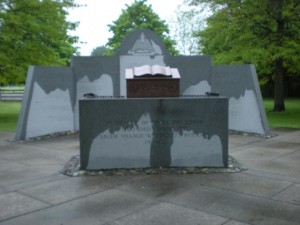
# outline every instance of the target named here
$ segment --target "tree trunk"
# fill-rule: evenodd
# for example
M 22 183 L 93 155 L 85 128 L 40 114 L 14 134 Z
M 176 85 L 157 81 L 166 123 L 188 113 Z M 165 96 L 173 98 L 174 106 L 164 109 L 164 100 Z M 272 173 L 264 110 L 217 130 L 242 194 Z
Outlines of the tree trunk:
M 283 63 L 284 61 L 282 57 L 277 57 L 279 58 L 276 58 L 274 63 L 275 63 L 274 67 L 275 71 L 274 86 L 274 112 L 280 112 L 285 111 L 284 94 L 284 67 Z M 284 36 L 284 27 L 285 23 L 282 15 L 283 9 L 283 1 L 281 0 L 277 0 L 273 2 L 275 7 L 275 15 L 277 26 L 276 37 L 277 35 L 277 45 L 278 47 L 282 47 Z
M 281 58 L 279 58 L 275 60 L 275 69 L 274 88 L 274 112 L 280 112 L 285 111 L 284 94 L 284 74 L 283 59 Z

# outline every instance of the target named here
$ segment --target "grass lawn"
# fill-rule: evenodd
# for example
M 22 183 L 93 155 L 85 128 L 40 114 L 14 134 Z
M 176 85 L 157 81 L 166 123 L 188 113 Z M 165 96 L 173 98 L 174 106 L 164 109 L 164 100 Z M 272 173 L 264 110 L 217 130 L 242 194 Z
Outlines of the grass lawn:
M 284 112 L 273 112 L 273 106 L 274 102 L 273 99 L 266 99 L 265 98 L 264 103 L 266 110 L 267 117 L 271 128 L 296 128 L 300 129 L 300 101 L 299 97 L 298 99 L 294 98 L 296 99 L 286 99 L 285 102 L 286 111 Z
M 300 99 L 286 99 L 286 111 L 278 113 L 273 112 L 273 99 L 265 99 L 264 102 L 269 123 L 272 128 L 296 128 L 300 129 Z M 19 101 L 0 101 L 0 131 L 13 131 L 16 129 L 21 102 Z
M 0 131 L 13 131 L 16 129 L 19 113 L 21 105 L 21 102 L 19 101 L 0 101 Z

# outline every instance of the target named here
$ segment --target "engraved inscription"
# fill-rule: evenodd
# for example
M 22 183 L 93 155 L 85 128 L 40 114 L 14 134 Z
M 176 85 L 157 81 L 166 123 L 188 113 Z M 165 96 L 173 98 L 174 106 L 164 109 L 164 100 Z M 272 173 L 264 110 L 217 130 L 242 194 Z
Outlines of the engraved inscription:
M 137 124 L 131 124 L 130 128 L 124 130 L 122 129 L 117 132 L 110 134 L 104 133 L 106 134 L 100 134 L 97 138 L 104 139 L 145 139 L 144 143 L 147 145 L 150 145 L 153 138 L 156 138 L 158 142 L 164 139 L 172 137 L 189 138 L 198 137 L 203 134 L 196 134 L 192 132 L 182 132 L 187 130 L 190 125 L 200 125 L 204 122 L 201 120 L 190 119 L 192 120 L 153 120 L 155 121 L 142 120 Z M 128 121 L 115 120 L 117 121 L 107 121 L 106 123 L 107 127 L 114 127 L 118 126 L 123 127 L 131 123 Z M 175 131 L 182 131 L 180 132 L 173 132 Z

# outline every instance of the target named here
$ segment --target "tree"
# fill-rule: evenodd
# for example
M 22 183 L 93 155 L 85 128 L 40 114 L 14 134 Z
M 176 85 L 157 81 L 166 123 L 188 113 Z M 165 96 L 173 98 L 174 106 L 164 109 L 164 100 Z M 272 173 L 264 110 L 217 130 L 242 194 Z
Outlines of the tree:
M 95 48 L 94 48 L 91 53 L 92 56 L 105 56 L 109 55 L 110 51 L 110 49 L 104 46 L 100 46 Z
M 271 77 L 274 83 L 274 111 L 285 111 L 284 96 L 284 83 L 286 75 L 297 74 L 300 69 L 300 20 L 299 16 L 300 8 L 300 0 L 197 0 L 190 0 L 190 3 L 198 6 L 209 5 L 214 14 L 207 19 L 207 28 L 198 34 L 203 53 L 213 55 L 216 63 L 251 63 L 255 64 L 258 70 L 259 74 Z
M 135 0 L 135 2 L 130 6 L 126 4 L 126 9 L 121 11 L 122 13 L 117 20 L 112 23 L 108 25 L 109 29 L 113 34 L 113 37 L 108 40 L 107 46 L 112 49 L 111 54 L 114 54 L 119 48 L 124 38 L 132 31 L 138 29 L 148 29 L 153 31 L 157 33 L 163 40 L 165 44 L 168 51 L 172 54 L 177 54 L 175 47 L 175 43 L 169 36 L 169 29 L 165 21 L 160 19 L 158 15 L 153 11 L 151 5 L 146 4 L 147 0 Z
M 77 41 L 77 37 L 69 36 L 67 32 L 76 28 L 76 23 L 66 22 L 67 8 L 76 6 L 72 0 L 2 0 L 0 6 L 0 84 L 4 85 L 9 84 L 15 84 L 24 83 L 27 70 L 29 65 L 68 65 L 71 56 L 77 51 L 72 45 Z
M 199 53 L 200 49 L 198 38 L 196 34 L 200 32 L 204 27 L 204 19 L 203 15 L 197 9 L 193 7 L 189 7 L 184 4 L 178 6 L 174 14 L 174 17 L 170 20 L 171 33 L 174 38 L 176 42 L 176 49 L 179 49 L 180 54 L 187 55 L 194 55 Z

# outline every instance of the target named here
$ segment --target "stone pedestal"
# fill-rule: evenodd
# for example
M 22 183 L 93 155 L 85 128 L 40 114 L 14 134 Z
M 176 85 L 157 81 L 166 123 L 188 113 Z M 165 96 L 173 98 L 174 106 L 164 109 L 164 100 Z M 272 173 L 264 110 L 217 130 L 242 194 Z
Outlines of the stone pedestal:
M 185 98 L 157 98 L 103 99 L 91 99 L 81 100 L 79 104 L 80 108 L 80 147 L 81 169 L 90 170 L 119 168 L 174 167 L 227 167 L 228 159 L 228 99 L 221 97 L 211 97 Z
M 127 80 L 127 97 L 129 98 L 150 97 L 177 97 L 179 96 L 180 88 L 180 84 L 179 79 L 165 78 L 158 77 L 152 78 L 147 78 L 149 77 L 145 78 L 138 78 Z

